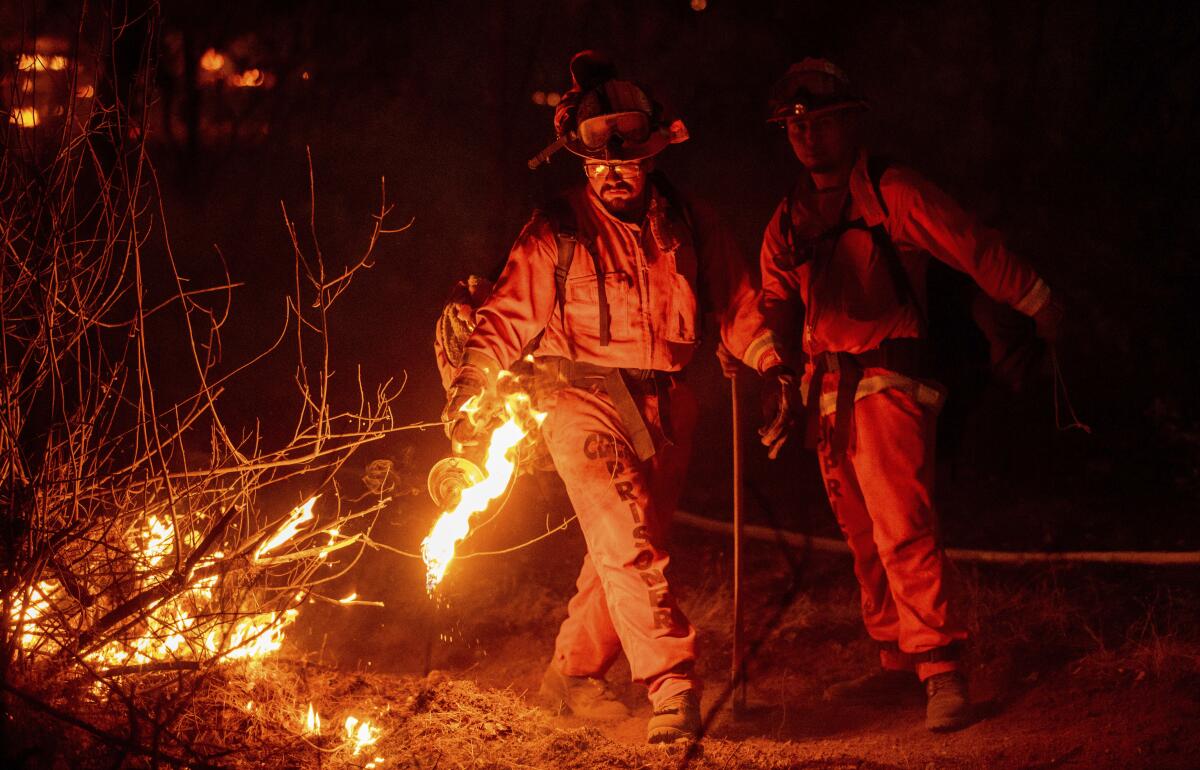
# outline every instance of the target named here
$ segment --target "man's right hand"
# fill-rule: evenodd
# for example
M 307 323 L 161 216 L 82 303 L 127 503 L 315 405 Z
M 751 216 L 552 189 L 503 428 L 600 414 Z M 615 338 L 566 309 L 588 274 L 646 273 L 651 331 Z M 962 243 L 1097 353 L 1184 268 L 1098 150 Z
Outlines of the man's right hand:
M 724 377 L 731 380 L 735 378 L 742 363 L 725 347 L 723 342 L 718 344 L 716 354 L 722 373 Z
M 799 390 L 799 379 L 794 371 L 785 366 L 780 365 L 769 368 L 764 374 L 763 393 L 763 409 L 766 423 L 759 431 L 761 441 L 768 449 L 768 457 L 772 460 L 776 458 L 781 448 L 798 424 L 802 425 L 802 416 L 803 408 Z
M 448 390 L 446 405 L 441 416 L 447 436 L 452 441 L 465 446 L 473 445 L 477 440 L 474 421 L 469 413 L 462 409 L 473 399 L 477 399 L 486 391 L 487 381 L 485 374 L 476 367 L 467 365 L 461 368 Z

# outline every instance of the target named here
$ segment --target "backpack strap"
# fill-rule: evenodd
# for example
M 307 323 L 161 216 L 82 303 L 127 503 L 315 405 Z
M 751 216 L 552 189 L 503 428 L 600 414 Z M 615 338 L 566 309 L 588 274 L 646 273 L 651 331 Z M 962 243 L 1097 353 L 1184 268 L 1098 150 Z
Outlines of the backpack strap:
M 582 239 L 585 248 L 591 256 L 597 281 L 600 327 L 600 346 L 609 346 L 611 339 L 610 311 L 605 288 L 605 276 L 596 249 L 588 247 L 588 241 L 580 237 L 574 213 L 566 199 L 557 197 L 544 207 L 543 212 L 547 217 L 556 235 L 557 243 L 557 254 L 555 270 L 556 301 L 559 309 L 560 317 L 565 325 L 565 307 L 567 292 L 567 281 L 576 250 Z
M 876 203 L 885 220 L 869 227 L 859 219 L 860 226 L 869 231 L 876 249 L 889 272 L 898 303 L 902 305 L 911 303 L 917 312 L 920 335 L 926 337 L 928 322 L 927 313 L 919 301 L 907 272 L 904 267 L 895 244 L 886 228 L 885 222 L 890 213 L 887 203 L 882 193 L 882 177 L 892 165 L 890 159 L 882 156 L 868 156 L 866 163 L 867 174 Z

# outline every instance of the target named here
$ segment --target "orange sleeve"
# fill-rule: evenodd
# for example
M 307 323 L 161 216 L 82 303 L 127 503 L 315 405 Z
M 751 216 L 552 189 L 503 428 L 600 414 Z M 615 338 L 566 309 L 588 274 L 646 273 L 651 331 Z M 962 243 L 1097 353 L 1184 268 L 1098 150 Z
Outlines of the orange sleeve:
M 762 278 L 760 309 L 766 324 L 776 334 L 775 344 L 781 355 L 783 350 L 800 350 L 794 337 L 797 324 L 802 315 L 803 304 L 799 290 L 798 272 L 785 266 L 795 257 L 789 253 L 791 246 L 785 242 L 782 225 L 786 210 L 785 202 L 781 201 L 772 216 L 764 233 L 759 259 Z
M 924 250 L 950 266 L 969 275 L 988 296 L 1031 317 L 1049 300 L 1050 290 L 1030 265 L 1023 259 L 1006 248 L 997 232 L 980 224 L 939 188 L 910 169 L 897 168 L 888 171 L 881 181 L 881 190 L 891 209 L 888 225 L 894 241 Z
M 463 364 L 477 366 L 494 378 L 500 369 L 511 367 L 527 344 L 543 330 L 554 312 L 556 292 L 554 269 L 557 258 L 557 241 L 549 222 L 536 212 L 513 245 L 505 266 L 488 299 L 476 312 L 477 325 L 465 345 Z

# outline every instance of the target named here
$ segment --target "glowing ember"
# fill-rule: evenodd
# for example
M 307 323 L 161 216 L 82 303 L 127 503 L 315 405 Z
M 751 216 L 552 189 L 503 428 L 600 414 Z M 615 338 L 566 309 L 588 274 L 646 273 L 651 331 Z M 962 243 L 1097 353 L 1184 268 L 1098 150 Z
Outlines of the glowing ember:
M 304 721 L 304 732 L 310 734 L 319 735 L 321 727 L 321 720 L 319 714 L 310 702 L 308 707 L 307 714 Z
M 254 559 L 258 560 L 266 554 L 282 545 L 295 536 L 299 528 L 315 518 L 312 512 L 313 506 L 318 498 L 318 495 L 310 498 L 292 511 L 290 516 L 271 538 L 267 540 L 255 551 Z
M 339 601 L 339 602 L 344 604 L 354 602 L 357 598 L 357 592 L 353 592 Z
M 515 459 L 508 457 L 528 432 L 524 426 L 531 420 L 540 426 L 546 415 L 533 410 L 527 394 L 517 393 L 506 398 L 505 405 L 508 418 L 491 436 L 484 465 L 484 479 L 465 488 L 453 509 L 442 514 L 421 546 L 422 557 L 427 567 L 426 586 L 431 595 L 443 579 L 459 543 L 469 535 L 471 518 L 486 509 L 492 501 L 505 492 L 516 469 Z M 478 399 L 471 399 L 461 410 L 473 417 L 480 407 Z
M 366 721 L 361 721 L 353 716 L 347 716 L 344 726 L 348 740 L 353 743 L 353 756 L 359 755 L 363 748 L 370 746 L 376 743 L 379 737 L 379 730 Z M 377 758 L 376 762 L 382 761 Z

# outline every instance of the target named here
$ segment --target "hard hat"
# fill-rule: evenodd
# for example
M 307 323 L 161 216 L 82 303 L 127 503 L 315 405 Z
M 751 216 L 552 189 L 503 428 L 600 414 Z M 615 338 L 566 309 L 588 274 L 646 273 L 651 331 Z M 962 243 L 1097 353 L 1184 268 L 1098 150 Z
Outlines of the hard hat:
M 772 88 L 769 104 L 770 115 L 767 122 L 781 122 L 794 118 L 802 119 L 836 111 L 849 110 L 864 110 L 869 107 L 868 103 L 851 85 L 845 73 L 834 64 L 825 59 L 808 58 L 792 65 L 782 78 Z
M 555 114 L 555 128 L 568 150 L 583 157 L 610 160 L 637 160 L 655 155 L 669 144 L 686 141 L 688 134 L 682 121 L 670 119 L 661 104 L 654 100 L 643 87 L 631 81 L 617 79 L 615 69 L 609 60 L 594 51 L 581 51 L 573 57 L 571 63 L 573 86 L 562 99 Z

